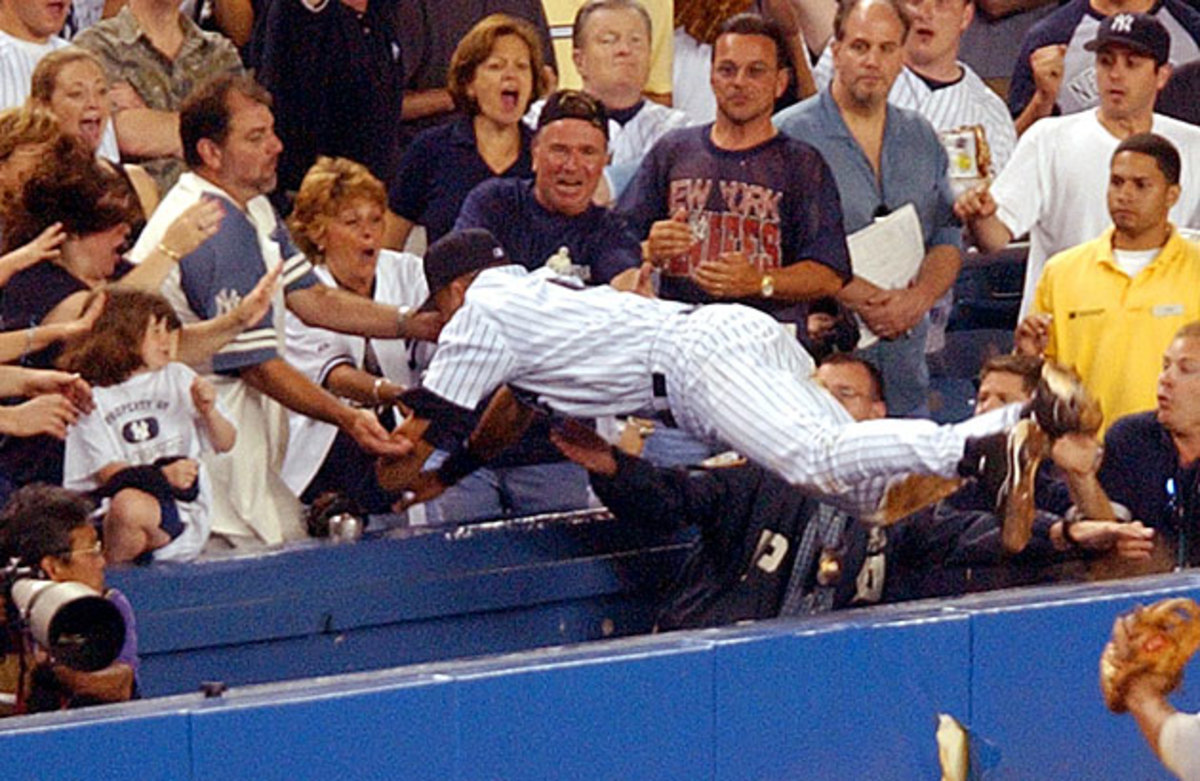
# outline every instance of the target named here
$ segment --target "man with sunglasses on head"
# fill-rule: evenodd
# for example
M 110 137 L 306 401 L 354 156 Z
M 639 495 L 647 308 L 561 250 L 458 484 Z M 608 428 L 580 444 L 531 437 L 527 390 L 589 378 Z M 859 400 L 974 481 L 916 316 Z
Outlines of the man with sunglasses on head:
M 608 160 L 609 117 L 602 103 L 584 92 L 563 89 L 550 95 L 542 108 L 532 146 L 534 179 L 489 179 L 474 188 L 462 206 L 454 229 L 484 228 L 494 235 L 510 260 L 533 271 L 549 263 L 582 285 L 600 285 L 640 263 L 640 245 L 621 219 L 592 200 Z M 426 517 L 432 522 L 454 522 L 578 509 L 588 505 L 587 474 L 565 460 L 547 439 L 548 429 L 543 421 L 531 427 L 520 443 L 426 506 Z M 434 455 L 433 466 L 457 443 L 443 440 L 437 443 L 442 452 Z
M 539 116 L 537 131 L 532 144 L 534 179 L 490 179 L 475 187 L 464 202 L 453 230 L 482 227 L 492 233 L 513 262 L 532 270 L 541 267 L 551 258 L 586 284 L 607 284 L 616 274 L 640 264 L 640 247 L 621 219 L 592 200 L 608 159 L 609 118 L 603 104 L 586 93 L 574 90 L 559 90 L 548 97 Z

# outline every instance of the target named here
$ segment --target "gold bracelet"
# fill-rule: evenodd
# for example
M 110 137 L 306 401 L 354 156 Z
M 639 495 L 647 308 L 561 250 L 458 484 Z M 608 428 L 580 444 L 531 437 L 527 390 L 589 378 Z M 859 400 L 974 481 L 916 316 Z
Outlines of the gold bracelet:
M 164 243 L 160 242 L 157 246 L 158 251 L 170 259 L 175 262 L 179 262 L 183 258 L 181 254 L 168 248 Z

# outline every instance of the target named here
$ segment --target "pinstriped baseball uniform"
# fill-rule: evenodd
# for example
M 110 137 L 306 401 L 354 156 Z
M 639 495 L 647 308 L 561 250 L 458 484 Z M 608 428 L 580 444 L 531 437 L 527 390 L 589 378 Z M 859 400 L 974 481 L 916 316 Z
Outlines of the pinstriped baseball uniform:
M 428 390 L 468 410 L 503 383 L 531 394 L 553 410 L 570 416 L 593 417 L 631 412 L 656 405 L 652 376 L 658 372 L 666 377 L 666 402 L 679 425 L 694 435 L 729 445 L 780 474 L 793 485 L 812 491 L 859 515 L 875 510 L 889 479 L 901 474 L 926 473 L 953 476 L 967 438 L 1000 431 L 1017 416 L 1015 406 L 950 427 L 921 420 L 884 420 L 855 423 L 836 400 L 812 380 L 813 361 L 772 317 L 740 305 L 718 304 L 699 307 L 647 298 L 602 287 L 575 291 L 555 281 L 546 269 L 531 273 L 515 265 L 481 271 L 468 290 L 465 302 L 443 330 L 424 384 Z

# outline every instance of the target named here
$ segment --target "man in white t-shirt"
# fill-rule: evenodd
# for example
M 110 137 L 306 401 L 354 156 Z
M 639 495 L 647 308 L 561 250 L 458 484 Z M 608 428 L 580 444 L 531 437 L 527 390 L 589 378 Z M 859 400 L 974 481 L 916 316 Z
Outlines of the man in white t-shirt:
M 1168 32 L 1158 20 L 1148 14 L 1116 14 L 1105 19 L 1089 48 L 1096 53 L 1096 72 L 1101 94 L 1099 108 L 1062 117 L 1051 117 L 1038 121 L 1021 138 L 1009 164 L 990 187 L 974 188 L 959 197 L 954 211 L 968 225 L 979 248 L 993 253 L 1028 231 L 1030 243 L 1020 316 L 1029 314 L 1037 283 L 1048 257 L 1096 237 L 1110 225 L 1105 196 L 1109 177 L 1108 162 L 1120 141 L 1135 134 L 1151 131 L 1171 141 L 1182 156 L 1181 193 L 1169 215 L 1176 227 L 1200 226 L 1200 128 L 1152 113 L 1156 96 L 1170 76 Z

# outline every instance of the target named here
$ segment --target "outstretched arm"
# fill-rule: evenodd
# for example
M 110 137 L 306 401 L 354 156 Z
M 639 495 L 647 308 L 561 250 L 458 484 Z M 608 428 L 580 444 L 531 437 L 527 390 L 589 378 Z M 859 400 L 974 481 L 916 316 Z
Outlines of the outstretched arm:
M 495 394 L 463 445 L 449 456 L 436 471 L 420 470 L 431 449 L 421 439 L 431 424 L 440 427 L 460 425 L 463 418 L 473 415 L 472 411 L 447 401 L 425 389 L 416 389 L 405 394 L 403 399 L 412 405 L 413 413 L 398 430 L 405 434 L 418 445 L 413 452 L 403 457 L 381 459 L 378 470 L 379 482 L 386 491 L 406 493 L 397 508 L 398 512 L 410 505 L 434 499 L 459 480 L 483 466 L 521 438 L 533 418 L 534 410 L 520 402 L 505 385 Z
M 759 495 L 761 472 L 753 467 L 739 467 L 692 473 L 679 469 L 659 468 L 642 459 L 619 452 L 588 427 L 573 421 L 560 429 L 552 430 L 549 438 L 564 455 L 589 471 L 592 485 L 598 497 L 618 518 L 643 526 L 652 526 L 670 530 L 692 526 L 724 528 L 730 539 L 736 539 L 750 514 L 744 507 Z

